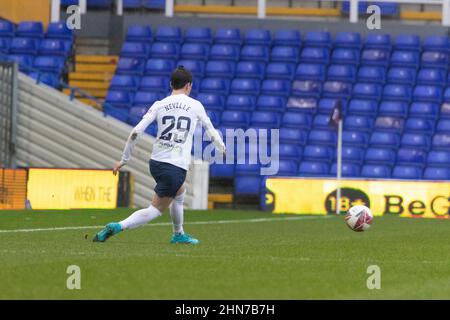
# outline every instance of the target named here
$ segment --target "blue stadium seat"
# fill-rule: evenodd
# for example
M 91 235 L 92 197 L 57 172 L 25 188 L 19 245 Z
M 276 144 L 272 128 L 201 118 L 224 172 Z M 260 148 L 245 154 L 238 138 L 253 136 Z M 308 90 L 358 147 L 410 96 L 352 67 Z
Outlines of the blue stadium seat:
M 405 148 L 400 148 L 397 153 L 397 164 L 400 165 L 407 165 L 412 166 L 419 167 L 423 168 L 425 166 L 426 158 L 427 153 L 424 151 L 419 149 Z
M 265 111 L 254 111 L 251 116 L 250 122 L 250 126 L 252 127 L 259 128 L 279 128 L 280 126 L 280 118 L 281 118 L 279 114 L 275 112 Z
M 184 59 L 199 60 L 207 60 L 210 51 L 208 50 L 210 49 L 209 45 L 201 43 L 186 43 L 182 45 L 180 54 L 180 58 Z
M 276 62 L 272 62 L 272 63 L 267 64 L 266 71 L 266 78 L 271 79 L 282 79 L 291 80 L 294 76 L 296 68 L 296 65 L 294 64 Z
M 395 117 L 406 118 L 408 110 L 408 103 L 403 101 L 393 101 L 385 100 L 380 103 L 378 112 L 380 116 L 388 116 Z
M 120 58 L 117 64 L 116 69 L 116 74 L 129 74 L 142 75 L 144 71 L 145 64 L 145 60 L 141 59 L 132 58 L 126 57 L 122 58 Z
M 447 76 L 446 71 L 440 69 L 428 68 L 423 68 L 419 70 L 417 77 L 417 84 L 422 85 L 426 85 L 443 86 L 445 85 L 447 80 Z
M 239 174 L 237 172 L 234 181 L 234 192 L 236 195 L 240 195 L 255 196 L 260 194 L 262 189 L 263 181 L 263 177 L 256 175 L 251 175 Z
M 303 97 L 297 97 L 291 96 L 288 100 L 286 106 L 286 110 L 289 111 L 307 113 L 311 114 L 316 113 L 317 107 L 317 100 L 313 98 Z
M 358 4 L 357 11 L 360 16 L 360 14 L 364 14 L 368 11 L 367 10 L 369 4 L 368 1 L 359 1 Z M 344 14 L 349 15 L 350 11 L 350 1 L 347 0 L 342 2 L 341 12 Z
M 445 103 L 442 104 L 440 110 L 440 117 L 443 118 L 450 119 L 450 103 L 445 102 Z
M 349 146 L 343 146 L 342 149 L 342 157 L 343 163 L 351 163 L 361 165 L 364 159 L 364 149 L 359 147 Z
M 243 61 L 256 61 L 263 62 L 267 63 L 269 59 L 269 51 L 268 47 L 257 45 L 244 45 L 241 50 L 240 55 L 240 59 Z
M 329 123 L 330 121 L 330 114 L 316 114 L 314 117 L 312 124 L 313 124 L 314 129 L 322 129 L 331 130 L 332 128 Z
M 111 80 L 110 85 L 108 90 L 129 91 L 136 91 L 140 81 L 138 77 L 129 75 L 114 75 L 112 79 Z
M 416 75 L 416 70 L 413 68 L 412 68 L 393 67 L 389 69 L 387 77 L 387 82 L 393 84 L 415 85 Z
M 150 26 L 145 26 L 133 25 L 128 27 L 126 37 L 126 41 L 135 42 L 141 42 L 150 43 L 153 41 L 153 37 L 152 30 Z
M 125 57 L 140 58 L 146 59 L 149 57 L 150 51 L 150 46 L 147 44 L 140 42 L 125 42 L 122 46 L 120 54 L 121 57 Z
M 308 63 L 325 64 L 325 65 L 329 63 L 330 59 L 330 51 L 328 48 L 314 47 L 304 47 L 302 51 L 301 50 L 300 58 L 303 63 Z
M 440 104 L 442 102 L 443 90 L 441 87 L 428 85 L 418 85 L 414 88 L 413 95 L 413 100 L 418 101 L 431 102 Z
M 430 49 L 434 51 L 446 52 L 450 52 L 450 41 L 448 36 L 446 35 L 432 35 L 425 38 L 423 45 L 424 48 Z
M 437 124 L 436 129 L 437 132 L 450 133 L 450 120 L 448 119 L 440 119 Z
M 344 104 L 341 99 L 337 98 L 324 98 L 320 99 L 317 105 L 318 113 L 330 115 L 339 102 L 340 101 Z
M 182 32 L 180 28 L 179 27 L 167 26 L 159 26 L 156 32 L 155 36 L 155 40 L 159 42 L 166 42 L 181 43 L 183 39 Z
M 323 83 L 322 92 L 322 96 L 328 98 L 334 98 L 349 99 L 350 96 L 352 92 L 352 83 L 348 82 L 334 81 L 326 81 Z
M 420 56 L 419 52 L 411 51 L 399 50 L 395 50 L 392 54 L 390 59 L 390 63 L 391 67 L 410 67 L 415 68 L 417 69 L 420 63 Z
M 373 65 L 378 66 L 387 67 L 389 63 L 390 52 L 389 50 L 379 49 L 364 49 L 361 54 L 361 64 L 364 65 Z
M 370 138 L 369 143 L 371 147 L 382 148 L 396 149 L 399 147 L 400 143 L 400 135 L 397 133 L 377 131 L 376 131 L 372 133 Z
M 428 153 L 427 160 L 427 165 L 430 166 L 441 167 L 450 168 L 450 151 L 435 151 L 433 150 Z
M 30 38 L 26 38 L 16 37 L 12 39 L 12 40 L 10 48 L 10 53 L 17 54 L 25 54 L 36 55 L 39 43 L 36 39 Z
M 283 128 L 309 129 L 310 129 L 312 121 L 312 119 L 311 115 L 306 114 L 302 113 L 291 112 L 287 111 L 289 112 L 285 112 L 282 118 L 282 122 L 281 123 Z
M 346 130 L 359 131 L 366 132 L 370 132 L 373 126 L 373 120 L 374 119 L 363 116 L 348 116 L 344 118 L 344 127 Z
M 298 47 L 282 46 L 274 46 L 271 51 L 270 57 L 271 61 L 276 62 L 295 63 L 295 64 L 299 62 L 300 50 Z
M 333 50 L 331 58 L 332 63 L 337 64 L 343 64 L 358 65 L 360 60 L 360 51 L 356 49 L 338 48 L 337 48 Z
M 66 51 L 65 45 L 64 47 L 64 42 L 58 39 L 45 39 L 40 42 L 39 53 L 39 55 L 47 55 L 62 56 L 66 56 L 70 53 Z
M 147 60 L 146 64 L 145 65 L 145 74 L 148 75 L 155 75 L 166 76 L 170 74 L 175 68 L 175 61 L 166 59 L 152 59 L 154 58 Z
M 360 50 L 362 46 L 361 36 L 359 33 L 355 32 L 337 32 L 335 36 L 334 47 L 337 48 L 345 48 L 356 49 Z
M 0 37 L 4 38 L 5 37 L 11 38 L 14 37 L 15 31 L 15 27 L 13 23 L 7 20 L 0 19 Z
M 361 169 L 359 165 L 351 163 L 343 163 L 341 167 L 341 175 L 344 177 L 359 177 Z M 337 165 L 338 164 L 334 163 L 333 164 L 330 171 L 330 175 L 334 176 L 337 175 Z
M 233 178 L 235 174 L 234 171 L 235 165 L 233 164 L 221 164 L 214 163 L 210 164 L 210 176 L 213 178 Z
M 445 102 L 450 102 L 450 87 L 449 87 L 445 88 L 445 89 L 443 98 Z
M 155 92 L 168 93 L 169 91 L 169 84 L 170 80 L 168 77 L 158 76 L 144 76 L 143 78 L 142 76 L 139 86 L 139 90 L 144 91 L 151 91 Z
M 151 47 L 150 54 L 151 58 L 172 59 L 178 59 L 178 57 L 180 53 L 180 48 L 178 44 L 177 43 L 173 43 L 155 42 Z M 182 58 L 190 58 L 185 56 Z
M 417 51 L 421 51 L 421 44 L 420 37 L 417 35 L 408 35 L 402 34 L 397 36 L 395 41 L 394 48 L 396 50 L 406 50 Z
M 246 128 L 248 125 L 250 116 L 248 112 L 231 110 L 229 111 L 225 110 L 222 114 L 221 120 L 221 124 L 222 126 L 226 126 L 238 128 Z
M 275 176 L 296 176 L 298 171 L 298 161 L 291 160 L 285 159 L 282 159 L 278 160 L 278 171 Z
M 186 29 L 184 39 L 185 43 L 196 43 L 211 44 L 212 42 L 212 33 L 210 28 L 204 27 L 190 27 Z
M 237 61 L 239 58 L 239 47 L 235 45 L 225 44 L 215 44 L 211 47 L 210 54 L 210 59 L 213 60 L 218 60 Z
M 382 16 L 393 16 L 398 17 L 400 13 L 400 7 L 398 3 L 381 2 L 377 4 L 380 7 Z
M 142 1 L 140 0 L 123 0 L 123 9 L 140 9 L 142 6 Z
M 0 53 L 7 54 L 8 52 L 10 47 L 11 41 L 9 38 L 0 38 Z
M 334 159 L 335 155 L 334 149 L 331 147 L 319 145 L 312 145 L 310 144 L 304 147 L 303 155 L 303 159 L 305 160 L 312 161 L 317 161 L 322 162 L 329 163 Z
M 301 80 L 318 80 L 323 81 L 325 78 L 326 67 L 320 64 L 314 64 L 300 63 L 297 67 L 296 71 L 295 78 Z
M 314 129 L 309 132 L 308 141 L 309 144 L 319 145 L 323 145 L 332 147 L 336 146 L 337 141 L 336 132 L 332 130 L 322 130 Z
M 378 49 L 389 50 L 392 48 L 391 39 L 389 34 L 371 33 L 369 33 L 366 38 L 364 42 L 364 48 L 369 49 Z
M 295 80 L 292 84 L 292 90 L 291 94 L 294 96 L 299 97 L 305 97 L 314 98 L 318 99 L 320 97 L 321 93 L 322 86 L 321 82 L 317 81 L 297 80 Z
M 301 145 L 305 145 L 307 136 L 307 131 L 296 128 L 291 128 L 281 127 L 280 131 L 279 132 L 279 137 L 280 143 L 285 143 Z
M 65 22 L 53 22 L 48 24 L 46 35 L 47 40 L 48 39 L 60 39 L 73 41 L 74 34 L 73 30 L 69 29 L 66 24 Z M 0 34 L 1 36 L 1 31 Z
M 265 68 L 265 64 L 261 62 L 249 61 L 242 61 L 237 64 L 235 75 L 236 77 L 245 78 L 251 78 L 260 79 L 260 80 L 264 78 Z
M 299 145 L 295 144 L 281 143 L 279 145 L 279 155 L 280 159 L 285 160 L 292 160 L 298 162 L 301 160 L 302 154 L 302 149 Z M 297 172 L 297 168 L 294 173 L 295 175 Z
M 262 29 L 252 28 L 248 30 L 247 30 L 244 37 L 244 41 L 246 44 L 255 45 L 261 45 L 268 46 L 270 45 L 272 40 L 271 37 L 271 32 L 266 29 Z
M 194 78 L 194 79 L 201 78 L 204 76 L 205 70 L 205 63 L 204 61 L 194 60 L 180 60 L 177 62 L 177 66 L 183 66 L 191 72 Z M 193 81 L 196 83 L 199 81 Z
M 261 89 L 261 94 L 270 95 L 284 96 L 285 97 L 289 95 L 290 93 L 290 81 L 278 79 L 267 79 L 262 82 Z
M 65 66 L 65 60 L 63 57 L 47 56 L 36 56 L 33 62 L 33 68 L 37 69 L 44 72 L 56 73 L 58 74 L 60 73 L 64 70 Z
M 308 161 L 302 161 L 299 167 L 299 176 L 328 176 L 329 169 L 329 165 L 325 163 L 320 162 Z
M 133 106 L 136 107 L 143 107 L 150 108 L 153 103 L 161 99 L 162 97 L 163 96 L 159 93 L 153 92 L 138 91 L 135 95 L 133 101 Z
M 380 100 L 382 91 L 382 86 L 378 84 L 372 83 L 356 83 L 353 88 L 352 97 L 354 98 L 363 99 Z
M 418 117 L 435 120 L 438 116 L 439 112 L 439 105 L 434 103 L 428 102 L 414 102 L 410 105 L 409 116 L 412 117 Z
M 60 80 L 58 75 L 53 73 L 32 72 L 28 74 L 28 75 L 40 83 L 43 83 L 51 87 L 56 88 L 60 87 Z
M 423 174 L 424 179 L 431 180 L 450 180 L 450 169 L 446 168 L 436 167 L 427 167 L 424 172 L 424 176 Z
M 258 80 L 245 78 L 234 78 L 231 83 L 230 92 L 234 94 L 241 94 L 252 95 L 256 96 L 259 94 L 260 90 L 260 83 Z
M 111 104 L 114 107 L 123 108 L 129 108 L 132 102 L 132 94 L 126 91 L 110 90 L 109 90 L 107 94 L 105 99 L 105 103 Z
M 436 51 L 426 51 L 422 53 L 421 59 L 421 63 L 422 67 L 440 68 L 446 70 L 448 67 L 449 61 L 450 63 L 449 53 L 440 52 Z
M 227 98 L 225 106 L 227 110 L 253 111 L 255 109 L 256 99 L 254 96 L 244 95 L 240 95 L 232 94 L 227 97 Z
M 29 69 L 33 67 L 34 56 L 30 55 L 12 54 L 14 55 L 11 55 L 7 56 L 7 60 L 16 62 L 19 66 L 19 70 L 23 72 L 27 72 L 31 71 Z
M 91 8 L 97 8 L 106 9 L 111 7 L 111 0 L 88 0 L 87 6 Z
M 128 114 L 127 123 L 133 126 L 137 125 L 145 114 L 147 113 L 148 109 L 148 107 L 146 106 L 134 106 L 130 108 Z
M 402 118 L 387 116 L 378 116 L 375 121 L 375 129 L 382 131 L 387 131 L 391 132 L 402 133 L 404 125 L 404 119 Z
M 355 66 L 347 65 L 331 65 L 328 67 L 327 74 L 327 80 L 340 81 L 351 82 L 355 81 L 356 75 L 356 68 Z
M 323 31 L 310 31 L 305 34 L 303 42 L 305 46 L 309 46 L 324 47 L 331 48 L 332 45 L 331 40 L 331 35 L 329 32 Z
M 399 101 L 410 102 L 412 98 L 412 89 L 411 87 L 406 85 L 392 84 L 388 84 L 384 86 L 383 91 L 383 99 L 388 100 L 395 101 Z
M 391 174 L 391 170 L 388 166 L 378 165 L 364 165 L 362 168 L 361 173 L 361 177 L 371 178 L 378 179 L 390 178 Z
M 225 97 L 222 95 L 220 95 L 212 93 L 199 93 L 196 98 L 196 99 L 202 103 L 207 110 L 216 110 L 221 111 L 224 109 L 225 103 Z
M 214 39 L 215 43 L 228 44 L 237 45 L 241 45 L 242 43 L 242 39 L 240 29 L 236 28 L 220 28 L 215 32 Z
M 163 10 L 165 7 L 165 0 L 144 0 L 144 8 L 152 10 Z
M 386 148 L 380 148 L 370 147 L 366 150 L 365 155 L 365 164 L 377 164 L 389 166 L 393 166 L 395 162 L 396 156 L 394 151 L 390 149 Z
M 401 146 L 404 147 L 418 149 L 424 150 L 428 150 L 430 146 L 431 142 L 431 137 L 420 133 L 404 133 L 401 139 Z
M 16 32 L 16 36 L 21 37 L 32 38 L 36 38 L 40 39 L 44 37 L 44 30 L 42 22 L 36 21 L 23 21 L 18 24 Z
M 274 112 L 283 113 L 285 109 L 286 103 L 286 99 L 282 97 L 278 96 L 264 95 L 260 95 L 257 100 L 256 106 L 256 110 L 261 111 L 270 111 Z
M 363 147 L 363 148 L 367 147 L 369 139 L 369 134 L 364 132 L 358 131 L 351 131 L 345 130 L 344 129 L 342 138 L 344 146 L 345 145 L 350 145 L 352 146 Z
M 429 134 L 433 133 L 434 129 L 434 122 L 435 121 L 421 118 L 414 118 L 410 117 L 406 120 L 405 127 L 405 132 L 414 132 L 418 133 Z
M 216 78 L 205 78 L 201 80 L 200 88 L 200 92 L 207 92 L 224 95 L 227 95 L 229 91 L 230 85 L 230 81 L 226 79 Z
M 358 82 L 374 83 L 383 84 L 384 84 L 386 77 L 386 69 L 381 67 L 373 66 L 362 66 L 358 71 L 357 78 Z
M 221 112 L 216 110 L 207 110 L 206 112 L 208 117 L 209 117 L 214 127 L 218 127 L 221 121 Z
M 208 61 L 206 65 L 205 73 L 206 77 L 212 77 L 225 78 L 230 79 L 234 77 L 235 73 L 236 66 L 234 62 L 226 61 Z
M 297 47 L 301 46 L 301 35 L 299 31 L 294 29 L 282 29 L 280 30 L 279 30 L 274 33 L 273 44 L 275 46 L 286 46 Z
M 376 115 L 378 107 L 377 102 L 373 100 L 352 99 L 349 103 L 348 108 L 348 114 L 351 115 L 362 115 L 366 116 L 373 117 Z
M 395 166 L 392 172 L 392 178 L 399 179 L 411 179 L 418 180 L 422 178 L 422 169 L 421 169 L 417 167 L 404 165 L 397 165 L 399 166 Z

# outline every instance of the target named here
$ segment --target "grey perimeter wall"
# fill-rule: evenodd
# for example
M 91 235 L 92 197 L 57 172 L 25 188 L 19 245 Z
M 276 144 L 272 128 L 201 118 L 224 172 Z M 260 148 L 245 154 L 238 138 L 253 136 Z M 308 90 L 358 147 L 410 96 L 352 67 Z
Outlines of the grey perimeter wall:
M 372 32 L 385 32 L 393 35 L 402 34 L 409 34 L 413 33 L 423 37 L 430 35 L 448 35 L 450 29 L 442 26 L 438 23 L 425 22 L 402 22 L 395 20 L 386 18 L 382 20 L 382 30 L 368 30 L 363 17 L 360 18 L 360 22 L 356 24 L 350 24 L 346 18 L 306 18 L 302 19 L 296 18 L 270 18 L 262 20 L 250 17 L 226 17 L 222 16 L 218 17 L 210 17 L 187 15 L 181 16 L 177 16 L 173 18 L 168 18 L 161 14 L 155 13 L 125 12 L 124 16 L 118 16 L 110 12 L 92 11 L 82 17 L 81 30 L 77 30 L 78 37 L 109 38 L 111 43 L 110 54 L 118 54 L 127 29 L 129 25 L 149 25 L 153 28 L 164 25 L 175 26 L 179 26 L 184 29 L 191 26 L 200 26 L 209 27 L 215 29 L 227 26 L 238 27 L 243 30 L 256 27 L 269 29 L 274 31 L 284 28 L 296 28 L 303 32 L 315 30 L 332 32 L 332 34 L 343 31 L 354 31 L 359 32 L 363 35 Z

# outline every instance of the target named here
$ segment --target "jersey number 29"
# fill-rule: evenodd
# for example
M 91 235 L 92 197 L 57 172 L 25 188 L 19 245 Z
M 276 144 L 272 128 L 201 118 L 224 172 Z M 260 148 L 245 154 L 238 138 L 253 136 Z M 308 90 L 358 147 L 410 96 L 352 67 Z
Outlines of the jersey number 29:
M 173 116 L 164 116 L 162 119 L 162 124 L 167 125 L 161 133 L 160 139 L 168 141 L 173 141 L 177 143 L 184 143 L 189 133 L 191 124 L 191 119 L 187 117 L 181 116 L 177 119 Z M 176 128 L 175 132 L 173 132 L 173 128 Z

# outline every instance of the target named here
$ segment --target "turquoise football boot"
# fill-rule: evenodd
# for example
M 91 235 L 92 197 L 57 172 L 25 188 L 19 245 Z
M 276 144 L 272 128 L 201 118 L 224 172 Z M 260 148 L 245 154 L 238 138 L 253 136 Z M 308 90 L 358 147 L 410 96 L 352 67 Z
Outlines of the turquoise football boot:
M 170 243 L 175 244 L 190 244 L 195 245 L 199 243 L 199 240 L 191 237 L 190 235 L 186 234 L 174 234 L 171 239 Z
M 104 229 L 100 231 L 94 236 L 93 241 L 94 242 L 104 242 L 113 235 L 114 235 L 122 231 L 122 226 L 118 223 L 114 223 L 114 222 L 106 225 Z

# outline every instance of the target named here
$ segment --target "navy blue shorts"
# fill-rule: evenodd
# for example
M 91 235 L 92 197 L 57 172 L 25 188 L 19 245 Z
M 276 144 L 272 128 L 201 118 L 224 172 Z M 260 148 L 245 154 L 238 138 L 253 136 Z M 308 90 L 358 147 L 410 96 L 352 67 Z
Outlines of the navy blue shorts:
M 169 197 L 174 198 L 176 194 L 183 184 L 185 180 L 187 171 L 186 170 L 168 163 L 152 160 L 150 160 L 149 163 L 150 172 L 156 182 L 155 193 L 160 197 Z

